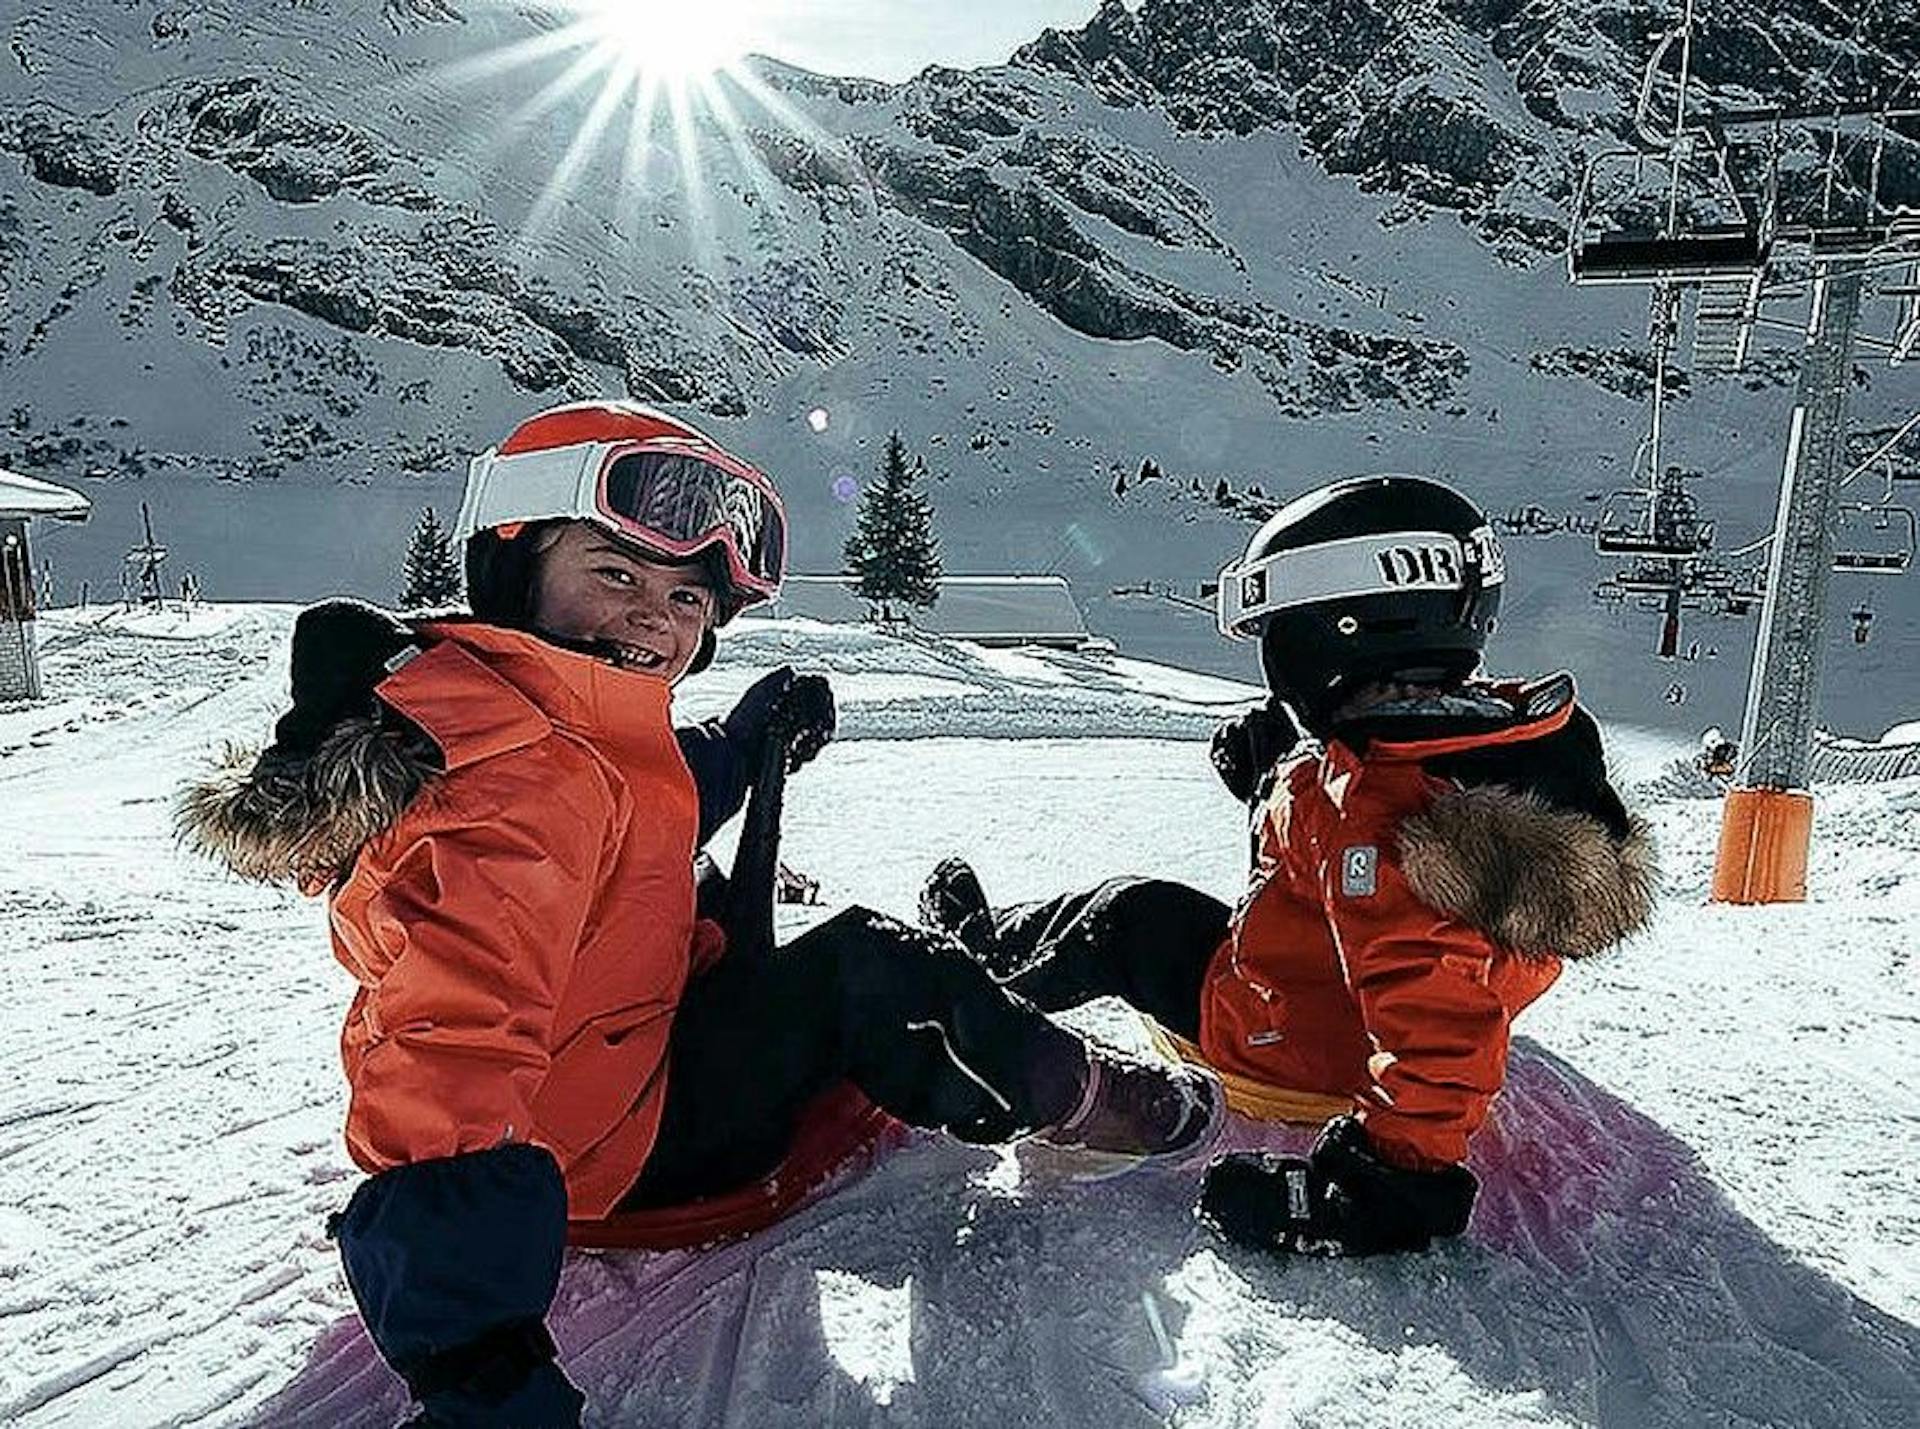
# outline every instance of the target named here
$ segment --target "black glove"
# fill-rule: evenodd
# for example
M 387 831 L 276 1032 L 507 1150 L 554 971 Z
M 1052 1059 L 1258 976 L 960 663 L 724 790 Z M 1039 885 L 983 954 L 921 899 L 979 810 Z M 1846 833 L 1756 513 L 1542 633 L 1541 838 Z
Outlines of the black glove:
M 543 1322 L 558 1285 L 565 1248 L 567 1200 L 562 1174 L 550 1151 L 511 1142 L 493 1149 L 405 1164 L 364 1181 L 327 1229 L 339 1243 L 346 1277 L 370 1339 L 424 1407 L 424 1424 L 480 1429 L 574 1429 L 585 1401 L 558 1365 Z
M 833 735 L 837 718 L 832 690 L 824 675 L 797 675 L 790 666 L 781 666 L 752 684 L 721 723 L 725 735 L 756 763 L 768 737 L 775 732 L 792 739 L 786 768 L 793 772 L 816 756 Z
M 408 1424 L 425 1429 L 578 1429 L 586 1399 L 554 1361 L 554 1344 L 541 1322 L 533 1321 L 503 1328 L 477 1341 L 443 1352 L 424 1365 L 408 1367 L 403 1376 L 423 1411 Z
M 1425 1250 L 1434 1237 L 1458 1235 L 1466 1228 L 1478 1185 L 1468 1168 L 1456 1165 L 1429 1172 L 1404 1169 L 1382 1160 L 1370 1145 L 1362 1122 L 1350 1115 L 1333 1119 L 1323 1130 L 1308 1159 L 1239 1154 L 1222 1159 L 1208 1172 L 1200 1208 L 1200 1217 L 1229 1239 L 1261 1249 L 1336 1255 L 1363 1255 Z
M 391 673 L 387 663 L 419 641 L 410 627 L 382 610 L 350 600 L 331 600 L 306 609 L 295 622 L 291 651 L 291 691 L 293 706 L 276 724 L 274 749 L 298 759 L 310 756 L 328 733 L 346 717 L 373 711 L 372 690 Z
M 1270 777 L 1278 761 L 1295 748 L 1301 733 L 1287 709 L 1276 697 L 1270 697 L 1261 705 L 1218 726 L 1211 740 L 1210 758 L 1223 784 L 1238 802 L 1249 803 L 1265 797 L 1270 787 Z

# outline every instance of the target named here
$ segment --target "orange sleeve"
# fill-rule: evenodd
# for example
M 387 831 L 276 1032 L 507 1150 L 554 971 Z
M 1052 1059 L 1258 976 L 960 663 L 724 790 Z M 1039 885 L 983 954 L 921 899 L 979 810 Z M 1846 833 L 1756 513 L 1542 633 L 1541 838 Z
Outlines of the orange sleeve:
M 353 1084 L 347 1136 L 356 1161 L 370 1171 L 527 1140 L 533 1125 L 530 1104 L 548 1069 L 552 1018 L 571 972 L 595 887 L 602 842 L 593 833 L 609 823 L 553 791 L 488 789 L 484 802 L 460 795 L 451 779 L 433 808 L 411 812 L 393 831 L 382 861 L 387 870 L 366 905 L 366 931 L 391 957 L 390 967 L 366 997 L 370 1039 Z M 556 805 L 569 816 L 565 826 L 555 821 Z
M 1375 1052 L 1369 1063 L 1374 1085 L 1360 1108 L 1372 1142 L 1386 1160 L 1412 1169 L 1431 1169 L 1465 1160 L 1469 1136 L 1480 1126 L 1504 1079 L 1509 1036 L 1508 1009 L 1489 983 L 1495 951 L 1489 940 L 1471 926 L 1435 911 L 1415 897 L 1394 860 L 1390 834 L 1398 819 L 1376 816 L 1343 819 L 1322 874 L 1325 905 L 1348 981 Z

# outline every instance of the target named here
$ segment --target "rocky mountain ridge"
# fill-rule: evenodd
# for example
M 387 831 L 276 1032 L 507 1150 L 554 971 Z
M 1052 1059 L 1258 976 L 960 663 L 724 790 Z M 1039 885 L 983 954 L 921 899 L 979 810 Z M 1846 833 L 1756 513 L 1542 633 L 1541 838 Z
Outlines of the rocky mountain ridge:
M 451 502 L 461 459 L 537 403 L 614 392 L 695 408 L 791 474 L 802 561 L 833 561 L 847 516 L 834 495 L 894 425 L 929 452 L 953 557 L 978 569 L 1056 569 L 1074 578 L 1107 630 L 1177 641 L 1156 654 L 1219 664 L 1211 633 L 1182 613 L 1105 600 L 1107 588 L 1210 571 L 1237 535 L 1227 514 L 1112 494 L 1115 476 L 1153 458 L 1171 473 L 1280 494 L 1331 472 L 1395 465 L 1437 470 L 1502 505 L 1620 485 L 1649 388 L 1638 294 L 1566 294 L 1558 253 L 1577 156 L 1619 140 L 1656 16 L 1630 6 L 1154 1 L 1133 12 L 1110 2 L 1081 31 L 1046 33 L 998 69 L 931 69 L 903 85 L 823 77 L 765 61 L 691 110 L 686 136 L 630 134 L 631 99 L 602 101 L 599 64 L 555 47 L 553 10 L 452 0 L 317 0 L 267 11 L 245 0 L 20 0 L 0 77 L 0 463 L 97 488 L 103 514 L 150 498 L 174 517 L 215 591 L 295 595 L 380 581 L 421 501 Z M 1831 82 L 1881 73 L 1920 43 L 1871 14 L 1852 36 L 1823 6 L 1711 3 L 1694 63 L 1724 104 L 1802 92 L 1844 50 Z M 1756 511 L 1777 471 L 1770 432 L 1792 359 L 1764 353 L 1752 393 L 1674 385 L 1700 443 L 1753 456 L 1716 461 Z M 194 527 L 235 530 L 240 510 L 299 513 L 263 519 L 269 537 L 214 548 Z M 1744 90 L 1725 76 L 1764 38 L 1787 58 Z M 69 539 L 69 567 L 116 558 L 103 521 Z M 327 485 L 348 484 L 373 519 L 334 516 Z

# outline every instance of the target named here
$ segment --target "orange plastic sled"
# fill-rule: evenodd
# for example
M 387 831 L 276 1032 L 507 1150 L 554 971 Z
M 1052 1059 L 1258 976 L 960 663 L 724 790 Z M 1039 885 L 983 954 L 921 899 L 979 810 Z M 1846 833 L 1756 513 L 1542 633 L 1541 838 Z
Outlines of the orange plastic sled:
M 818 1097 L 801 1117 L 792 1153 L 772 1175 L 735 1191 L 671 1206 L 616 1213 L 602 1220 L 569 1222 L 568 1244 L 580 1248 L 665 1250 L 696 1247 L 746 1236 L 789 1215 L 843 1180 L 866 1173 L 884 1153 L 906 1139 L 908 1128 L 875 1106 L 849 1084 L 843 1084 Z

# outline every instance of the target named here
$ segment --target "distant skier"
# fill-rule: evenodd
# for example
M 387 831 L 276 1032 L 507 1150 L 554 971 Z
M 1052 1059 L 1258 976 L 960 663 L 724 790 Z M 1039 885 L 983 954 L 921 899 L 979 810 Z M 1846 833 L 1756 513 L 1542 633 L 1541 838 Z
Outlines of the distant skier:
M 327 893 L 335 954 L 360 983 L 341 1040 L 349 1084 L 348 1151 L 370 1174 L 333 1226 L 368 1334 L 437 1425 L 574 1425 L 584 1399 L 559 1368 L 544 1321 L 557 1285 L 568 1222 L 723 1193 L 770 1177 L 788 1157 L 804 1107 L 844 1081 L 902 1120 L 982 1142 L 1038 1133 L 1067 1148 L 1129 1156 L 1185 1154 L 1218 1125 L 1218 1084 L 1201 1072 L 1172 1073 L 1095 1048 L 994 983 L 958 944 L 855 907 L 779 949 L 733 949 L 697 906 L 694 850 L 738 808 L 774 724 L 799 728 L 791 763 L 804 764 L 832 735 L 835 707 L 825 679 L 781 669 L 754 684 L 725 719 L 676 732 L 669 722 L 671 686 L 712 660 L 716 627 L 779 589 L 785 517 L 771 481 L 685 424 L 632 404 L 588 403 L 542 412 L 473 464 L 462 517 L 472 618 L 406 624 L 342 601 L 306 611 L 294 630 L 292 707 L 259 761 L 191 793 L 181 815 L 184 835 L 244 874 Z
M 1738 747 L 1736 742 L 1728 739 L 1717 725 L 1703 731 L 1694 763 L 1699 770 L 1716 781 L 1725 782 L 1731 780 L 1737 772 Z
M 1229 1157 L 1210 1172 L 1202 1209 L 1229 1235 L 1274 1249 L 1363 1253 L 1419 1249 L 1465 1228 L 1477 1186 L 1464 1164 L 1469 1140 L 1503 1082 L 1511 1019 L 1555 982 L 1563 959 L 1593 954 L 1644 925 L 1656 881 L 1645 831 L 1608 784 L 1596 722 L 1576 703 L 1571 675 L 1501 682 L 1475 678 L 1505 582 L 1501 550 L 1481 511 L 1443 483 L 1404 475 L 1342 480 L 1297 499 L 1272 517 L 1220 579 L 1222 632 L 1259 641 L 1270 699 L 1216 733 L 1211 757 L 1227 789 L 1253 809 L 1253 878 L 1236 909 L 1179 883 L 1125 878 L 1037 904 L 992 911 L 971 868 L 955 859 L 938 866 L 922 894 L 922 919 L 961 938 L 1003 984 L 1049 1011 L 1116 994 L 1155 1020 L 1185 1055 L 1221 1071 L 1232 1103 L 1280 1120 L 1325 1122 L 1309 1159 Z

